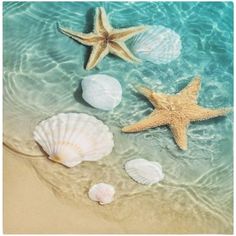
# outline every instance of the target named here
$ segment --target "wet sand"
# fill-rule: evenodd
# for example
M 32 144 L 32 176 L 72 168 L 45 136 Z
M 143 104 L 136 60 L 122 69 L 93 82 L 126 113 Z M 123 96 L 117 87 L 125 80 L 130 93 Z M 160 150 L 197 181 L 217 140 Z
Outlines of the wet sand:
M 190 200 L 185 196 L 186 201 L 181 203 L 178 200 L 170 202 L 160 188 L 160 193 L 150 194 L 150 192 L 140 194 L 136 194 L 118 199 L 110 205 L 102 206 L 88 200 L 84 197 L 74 202 L 53 191 L 52 186 L 45 184 L 37 174 L 31 163 L 27 157 L 16 153 L 4 147 L 4 233 L 228 233 L 232 233 L 232 226 L 227 226 L 222 224 L 220 217 L 199 206 L 195 209 L 191 209 L 190 204 L 186 203 Z M 197 212 L 195 212 L 200 210 L 204 221 L 199 221 Z M 179 189 L 174 195 L 183 194 Z M 172 194 L 171 189 L 168 194 Z M 194 216 L 193 212 L 197 213 Z
M 122 233 L 122 230 L 119 225 L 108 221 L 94 214 L 85 207 L 83 208 L 76 208 L 68 202 L 64 202 L 63 199 L 58 199 L 51 190 L 40 181 L 32 166 L 30 166 L 26 160 L 19 158 L 12 152 L 4 148 L 4 233 L 67 233 L 111 233 L 113 232 Z

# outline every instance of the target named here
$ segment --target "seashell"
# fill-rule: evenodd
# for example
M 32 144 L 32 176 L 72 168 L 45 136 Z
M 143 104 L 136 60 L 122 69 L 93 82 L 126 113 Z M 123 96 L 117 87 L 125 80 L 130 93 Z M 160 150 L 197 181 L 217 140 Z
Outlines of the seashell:
M 72 167 L 77 165 L 83 161 L 96 161 L 109 154 L 110 154 L 114 145 L 113 136 L 108 127 L 101 121 L 92 116 L 86 114 L 80 113 L 61 113 L 39 123 L 36 127 L 34 133 L 34 138 L 36 142 L 40 144 L 45 152 L 49 155 L 49 159 L 62 164 L 68 167 Z
M 150 161 L 143 159 L 135 159 L 127 162 L 126 161 L 125 168 L 125 169 L 127 173 L 132 179 L 141 184 L 150 185 L 156 183 L 157 183 L 162 180 L 163 180 L 164 176 L 161 165 L 159 163 Z
M 82 96 L 84 100 L 92 106 L 99 109 L 104 110 L 111 110 L 117 106 L 121 101 L 122 95 L 122 89 L 120 84 L 119 81 L 112 77 L 104 74 L 94 74 L 96 75 L 91 75 L 84 78 L 81 83 L 83 92 L 82 91 Z
M 134 38 L 132 42 L 131 49 L 135 55 L 144 60 L 149 61 L 156 64 L 165 64 L 170 62 L 178 58 L 181 52 L 182 46 L 180 37 L 177 33 L 170 29 L 163 26 L 151 26 L 148 30 L 138 35 Z
M 99 204 L 103 205 L 111 203 L 113 201 L 113 197 L 115 193 L 115 190 L 113 186 L 105 183 L 100 183 L 91 187 L 88 193 L 88 195 L 91 200 L 99 202 Z

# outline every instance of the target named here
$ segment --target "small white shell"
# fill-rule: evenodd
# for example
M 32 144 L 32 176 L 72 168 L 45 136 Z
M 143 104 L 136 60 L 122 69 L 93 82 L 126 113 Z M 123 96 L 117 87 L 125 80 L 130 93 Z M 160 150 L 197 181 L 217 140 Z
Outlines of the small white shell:
M 164 175 L 162 171 L 162 168 L 159 163 L 155 162 L 153 162 L 143 159 L 135 159 L 127 162 L 126 161 L 125 168 L 125 169 L 129 176 L 137 182 L 141 184 L 150 185 L 156 183 L 157 183 L 163 179 L 164 177 Z
M 88 193 L 89 198 L 94 201 L 98 202 L 102 205 L 111 203 L 113 201 L 113 197 L 115 193 L 115 190 L 113 186 L 105 183 L 100 183 L 91 187 Z
M 83 161 L 94 161 L 98 160 L 107 155 L 110 154 L 114 145 L 113 136 L 108 127 L 101 121 L 92 116 L 86 114 L 80 113 L 61 113 L 39 123 L 36 127 L 34 133 L 34 138 L 42 147 L 45 152 L 49 155 L 49 159 L 62 164 L 68 167 L 72 167 L 78 164 Z
M 99 109 L 104 110 L 111 110 L 117 106 L 121 101 L 122 95 L 122 89 L 120 84 L 119 81 L 110 76 L 102 74 L 97 74 L 95 75 L 91 75 L 84 78 L 81 83 L 83 92 L 82 95 L 83 99 L 92 106 Z
M 177 33 L 170 29 L 165 27 L 155 25 L 157 26 L 152 26 L 146 31 L 138 35 L 134 38 L 132 42 L 131 49 L 135 55 L 144 60 L 149 61 L 156 64 L 166 64 L 179 57 L 182 48 L 180 36 Z

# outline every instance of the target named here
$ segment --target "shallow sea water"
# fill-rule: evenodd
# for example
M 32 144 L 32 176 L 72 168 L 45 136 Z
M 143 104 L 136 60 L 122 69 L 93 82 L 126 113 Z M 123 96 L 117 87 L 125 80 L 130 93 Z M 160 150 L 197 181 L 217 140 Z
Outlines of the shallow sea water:
M 178 149 L 168 128 L 161 127 L 134 134 L 123 134 L 120 130 L 123 126 L 137 121 L 152 111 L 152 107 L 146 99 L 136 93 L 133 85 L 145 84 L 154 90 L 166 93 L 175 93 L 185 86 L 197 74 L 203 79 L 198 101 L 202 106 L 214 108 L 233 106 L 233 3 L 182 2 L 127 2 L 92 2 L 88 3 L 78 2 L 4 2 L 3 12 L 4 34 L 3 40 L 4 66 L 4 144 L 31 163 L 41 179 L 59 196 L 74 202 L 75 206 L 86 205 L 94 212 L 111 221 L 119 221 L 125 232 L 136 232 L 135 225 L 142 224 L 143 219 L 148 219 L 149 232 L 156 233 L 233 233 L 233 162 L 232 137 L 233 115 L 190 124 L 188 131 L 188 151 L 182 151 Z M 74 30 L 88 32 L 92 31 L 94 11 L 97 6 L 103 6 L 108 14 L 111 24 L 116 28 L 127 27 L 141 24 L 162 25 L 175 31 L 180 35 L 182 42 L 182 50 L 179 58 L 170 63 L 158 65 L 148 62 L 137 65 L 127 63 L 116 57 L 109 55 L 94 70 L 86 71 L 84 68 L 90 49 L 61 34 L 57 28 L 57 23 Z M 36 123 L 60 112 L 82 112 L 96 116 L 109 126 L 114 135 L 115 146 L 111 154 L 97 162 L 86 162 L 74 168 L 69 169 L 48 160 L 31 136 Z M 82 100 L 80 83 L 83 77 L 97 73 L 103 73 L 117 78 L 122 85 L 123 97 L 121 104 L 112 111 L 108 112 L 93 108 Z M 123 168 L 125 161 L 136 158 L 143 158 L 159 162 L 163 167 L 165 178 L 160 184 L 149 186 L 139 185 L 127 176 Z M 87 198 L 88 188 L 98 182 L 106 182 L 114 185 L 117 193 L 113 203 L 104 207 L 99 206 Z M 146 233 L 145 228 L 140 233 Z

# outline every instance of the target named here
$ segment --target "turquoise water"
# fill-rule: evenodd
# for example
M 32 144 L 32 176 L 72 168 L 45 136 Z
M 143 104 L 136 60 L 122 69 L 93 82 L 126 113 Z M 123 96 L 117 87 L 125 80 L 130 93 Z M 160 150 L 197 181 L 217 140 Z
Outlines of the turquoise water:
M 77 203 L 81 201 L 94 209 L 94 205 L 87 200 L 86 192 L 90 185 L 99 181 L 115 184 L 117 191 L 117 201 L 110 207 L 119 220 L 126 219 L 136 211 L 137 215 L 147 216 L 151 214 L 154 225 L 159 218 L 158 226 L 152 232 L 179 232 L 176 227 L 177 222 L 180 232 L 201 233 L 223 233 L 232 232 L 233 180 L 233 164 L 232 137 L 233 115 L 191 124 L 188 130 L 188 150 L 184 152 L 178 149 L 168 128 L 162 127 L 134 134 L 125 134 L 120 132 L 120 127 L 137 121 L 152 111 L 151 105 L 142 97 L 137 94 L 133 86 L 137 84 L 145 84 L 154 90 L 166 93 L 175 93 L 187 85 L 195 75 L 201 75 L 202 83 L 198 101 L 202 106 L 214 108 L 233 106 L 233 4 L 221 2 L 213 3 L 199 2 L 148 2 L 92 2 L 88 3 L 78 2 L 5 2 L 3 8 L 4 33 L 3 38 L 4 70 L 4 141 L 7 146 L 19 153 L 25 154 L 37 172 L 56 192 Z M 182 41 L 182 50 L 179 58 L 168 64 L 158 65 L 148 62 L 137 65 L 128 63 L 114 56 L 108 56 L 94 69 L 88 72 L 84 69 L 89 53 L 89 48 L 79 44 L 58 32 L 57 23 L 77 31 L 90 32 L 93 27 L 94 10 L 99 6 L 103 6 L 108 14 L 111 24 L 116 28 L 128 27 L 141 24 L 154 25 L 162 25 L 171 29 L 178 33 Z M 41 151 L 32 139 L 32 131 L 38 122 L 54 114 L 68 111 L 83 112 L 93 115 L 102 120 L 109 126 L 114 134 L 115 146 L 111 155 L 96 163 L 85 163 L 70 170 L 49 161 L 44 157 Z M 97 73 L 108 74 L 118 79 L 122 85 L 123 97 L 121 104 L 111 112 L 104 112 L 91 107 L 81 99 L 80 83 L 83 77 Z M 144 158 L 157 161 L 162 165 L 166 178 L 160 185 L 149 187 L 138 185 L 128 178 L 122 168 L 125 161 L 135 158 Z M 147 210 L 135 209 L 140 204 L 145 205 Z M 100 209 L 96 209 L 104 218 L 107 213 Z M 165 223 L 169 226 L 168 230 L 164 230 Z M 134 204 L 132 209 L 130 201 Z

